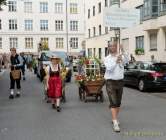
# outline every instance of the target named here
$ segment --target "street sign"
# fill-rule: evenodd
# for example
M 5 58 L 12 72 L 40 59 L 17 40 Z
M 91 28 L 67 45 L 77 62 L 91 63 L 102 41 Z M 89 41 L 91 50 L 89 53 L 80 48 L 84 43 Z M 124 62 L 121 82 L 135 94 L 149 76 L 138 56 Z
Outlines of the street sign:
M 103 15 L 103 24 L 104 26 L 115 27 L 119 27 L 124 28 L 131 27 L 137 24 L 139 24 L 140 20 L 140 10 L 138 9 L 132 9 L 116 8 L 104 8 Z

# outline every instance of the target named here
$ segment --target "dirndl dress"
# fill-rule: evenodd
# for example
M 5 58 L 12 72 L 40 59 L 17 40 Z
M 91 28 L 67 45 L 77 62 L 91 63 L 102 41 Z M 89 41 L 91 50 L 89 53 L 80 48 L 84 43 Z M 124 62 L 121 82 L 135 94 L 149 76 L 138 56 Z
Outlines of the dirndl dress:
M 58 98 L 62 97 L 62 81 L 60 76 L 59 71 L 52 71 L 50 67 L 50 75 L 48 83 L 49 88 L 48 89 L 48 97 L 51 98 Z

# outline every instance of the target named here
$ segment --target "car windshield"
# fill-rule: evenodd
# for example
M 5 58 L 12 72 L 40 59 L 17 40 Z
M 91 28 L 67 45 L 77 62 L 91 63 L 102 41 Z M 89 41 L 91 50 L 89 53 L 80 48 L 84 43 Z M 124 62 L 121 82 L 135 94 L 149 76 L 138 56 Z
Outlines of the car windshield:
M 68 55 L 64 52 L 43 52 L 41 55 L 41 60 L 44 61 L 49 61 L 52 56 L 57 56 L 61 58 L 63 62 L 64 61 L 68 61 L 67 56 Z
M 166 63 L 159 63 L 151 65 L 151 70 L 154 70 L 160 72 L 166 72 Z

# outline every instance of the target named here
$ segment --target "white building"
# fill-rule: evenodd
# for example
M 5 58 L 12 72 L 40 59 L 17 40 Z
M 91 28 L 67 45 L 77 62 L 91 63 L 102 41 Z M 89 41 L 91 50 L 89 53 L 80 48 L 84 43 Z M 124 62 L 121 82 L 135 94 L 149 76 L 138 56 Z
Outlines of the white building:
M 48 46 L 50 50 L 55 51 L 55 50 L 60 51 L 65 51 L 70 53 L 79 52 L 82 48 L 82 42 L 84 38 L 84 0 L 7 0 L 7 6 L 3 6 L 3 11 L 0 11 L 0 52 L 9 52 L 11 47 L 16 47 L 19 52 L 37 52 L 38 50 L 39 43 L 42 41 L 48 42 Z
M 127 51 L 135 56 L 136 60 L 150 60 L 152 55 L 154 55 L 156 60 L 161 61 L 166 61 L 166 0 L 121 0 L 120 7 L 130 9 L 135 8 L 140 9 L 140 24 L 130 28 L 121 29 L 121 42 L 125 47 Z M 108 42 L 112 38 L 116 36 L 112 28 L 103 26 L 103 8 L 113 6 L 118 6 L 119 0 L 90 0 L 92 1 L 85 0 L 89 2 L 86 6 L 86 14 L 85 12 L 87 22 L 86 23 L 86 39 L 87 55 L 92 56 L 94 55 L 99 56 L 102 58 L 106 55 Z M 144 52 L 140 54 L 137 50 L 143 50 Z
M 105 3 L 104 0 L 86 0 L 85 5 L 85 9 L 86 27 L 86 52 L 87 56 L 96 56 L 100 58 L 103 58 L 107 49 L 107 44 L 110 39 L 110 35 L 108 33 L 109 28 L 107 26 L 106 28 L 102 25 L 103 21 L 103 8 L 105 7 Z M 110 5 L 107 2 L 106 6 Z
M 138 60 L 151 60 L 151 56 L 154 55 L 155 59 L 159 61 L 166 61 L 166 0 L 123 0 L 123 2 L 121 2 L 121 7 L 126 8 L 135 8 L 140 9 L 140 24 L 131 28 L 126 29 L 122 30 L 122 34 L 121 36 L 122 41 L 127 47 L 130 53 L 134 54 L 137 61 Z M 141 54 L 134 52 L 141 48 L 145 51 Z

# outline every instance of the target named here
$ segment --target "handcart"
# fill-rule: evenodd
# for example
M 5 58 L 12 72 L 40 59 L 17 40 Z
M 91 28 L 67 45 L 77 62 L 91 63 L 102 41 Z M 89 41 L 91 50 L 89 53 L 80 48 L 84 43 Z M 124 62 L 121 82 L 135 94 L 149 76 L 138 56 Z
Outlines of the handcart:
M 101 81 L 89 81 L 85 82 L 84 87 L 84 92 L 85 90 L 84 95 L 84 101 L 87 102 L 88 97 L 95 97 L 95 101 L 98 102 L 99 98 L 101 103 L 102 101 L 103 103 L 104 99 L 102 88 L 104 84 L 104 80 L 99 80 Z
M 79 91 L 79 99 L 82 101 L 87 102 L 89 97 L 94 97 L 96 102 L 98 102 L 100 98 L 100 102 L 103 102 L 104 100 L 104 98 L 102 88 L 104 84 L 104 79 L 102 74 L 101 76 L 100 69 L 100 64 L 94 59 L 88 59 L 90 60 L 86 60 L 84 66 L 84 71 L 85 71 L 84 75 L 80 75 L 76 76 L 76 81 L 78 81 L 79 85 L 78 87 Z

